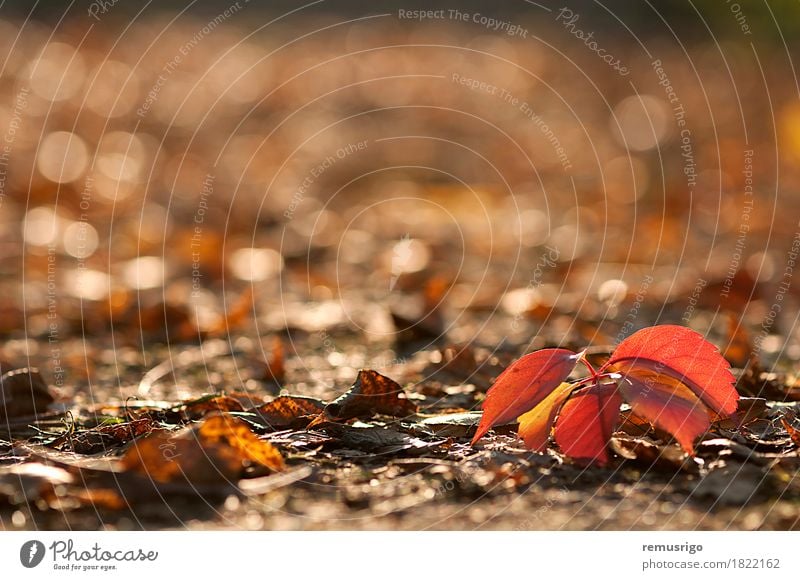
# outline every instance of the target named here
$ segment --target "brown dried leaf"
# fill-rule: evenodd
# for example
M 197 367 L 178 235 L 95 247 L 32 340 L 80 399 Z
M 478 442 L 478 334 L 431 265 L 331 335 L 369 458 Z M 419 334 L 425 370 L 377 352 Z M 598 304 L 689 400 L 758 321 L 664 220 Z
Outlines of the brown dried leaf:
M 82 431 L 67 439 L 65 447 L 76 453 L 83 454 L 93 454 L 105 451 L 112 447 L 119 447 L 135 438 L 149 433 L 158 427 L 151 418 L 147 417 L 120 424 L 106 425 Z
M 336 423 L 325 423 L 319 428 L 327 434 L 335 437 L 337 445 L 366 452 L 372 454 L 395 454 L 406 451 L 411 453 L 418 452 L 423 452 L 429 448 L 441 446 L 446 440 L 427 441 L 390 428 L 375 426 L 354 426 Z
M 446 437 L 464 437 L 474 435 L 482 416 L 482 411 L 467 411 L 469 412 L 451 413 L 431 416 L 424 419 L 417 424 L 433 431 L 438 435 Z
M 757 367 L 759 366 L 757 356 L 754 352 L 750 338 L 739 318 L 734 313 L 728 313 L 727 340 L 721 342 L 727 345 L 723 353 L 724 358 L 734 367 L 741 368 L 747 367 L 749 363 Z
M 745 424 L 756 419 L 765 418 L 769 409 L 767 405 L 766 399 L 757 397 L 740 397 L 736 416 L 742 424 Z
M 786 430 L 789 435 L 795 446 L 800 447 L 800 429 L 795 428 L 790 422 L 791 418 L 787 421 L 787 417 L 781 417 L 780 419 L 781 423 Z
M 316 398 L 295 396 L 281 396 L 252 410 L 273 429 L 288 428 L 301 428 L 307 426 L 313 419 L 321 414 L 325 408 L 325 403 Z
M 440 276 L 435 276 L 426 281 L 422 294 L 422 308 L 415 307 L 410 303 L 394 304 L 390 311 L 390 315 L 397 330 L 394 336 L 396 344 L 409 346 L 419 342 L 434 342 L 445 337 L 446 333 L 446 323 L 441 308 L 451 283 L 446 279 Z
M 236 478 L 243 468 L 240 456 L 235 449 L 219 445 L 207 446 L 202 443 L 194 429 L 186 428 L 178 434 L 158 433 L 138 441 L 134 445 L 122 458 L 122 465 L 125 469 L 147 477 L 160 483 L 187 481 L 194 484 L 211 484 L 228 482 Z
M 766 399 L 758 397 L 742 397 L 740 396 L 736 413 L 729 417 L 725 418 L 721 418 L 710 411 L 709 415 L 719 429 L 737 430 L 739 426 L 746 425 L 754 421 L 766 418 L 769 411 Z
M 240 412 L 244 410 L 242 403 L 238 400 L 229 396 L 223 395 L 205 395 L 205 396 L 186 402 L 183 407 L 182 411 L 186 419 L 191 420 L 198 419 L 210 413 L 217 412 Z
M 132 324 L 134 329 L 138 321 L 140 328 L 151 340 L 159 342 L 181 342 L 196 339 L 198 335 L 198 330 L 191 311 L 186 304 L 176 304 L 162 302 L 145 306 L 138 305 L 134 310 L 128 312 L 127 321 Z
M 226 311 L 225 315 L 221 317 L 212 324 L 208 330 L 209 335 L 214 336 L 222 335 L 226 336 L 233 330 L 237 329 L 246 321 L 249 314 L 253 313 L 253 306 L 255 297 L 252 287 L 247 287 L 230 307 Z
M 283 341 L 278 335 L 272 338 L 271 353 L 269 360 L 264 362 L 264 369 L 263 380 L 273 381 L 279 384 L 283 382 L 285 378 L 285 349 Z
M 14 417 L 33 415 L 42 413 L 54 399 L 39 371 L 34 368 L 22 368 L 7 372 L 0 377 L 0 419 L 5 420 Z
M 619 455 L 647 469 L 653 468 L 672 472 L 682 471 L 697 472 L 698 467 L 678 445 L 658 445 L 653 441 L 647 438 L 616 434 L 611 441 L 612 449 Z
M 767 419 L 756 419 L 738 429 L 737 436 L 742 438 L 752 445 L 753 449 L 764 452 L 780 452 L 785 451 L 796 445 L 787 429 L 786 433 L 775 421 Z
M 125 469 L 147 476 L 161 483 L 187 480 L 192 483 L 210 484 L 226 482 L 239 477 L 247 465 L 252 463 L 261 465 L 275 471 L 283 470 L 283 461 L 281 455 L 271 444 L 256 437 L 243 420 L 221 414 L 209 418 L 198 426 L 184 429 L 177 434 L 160 433 L 138 441 L 122 458 L 122 464 Z
M 273 471 L 281 471 L 285 468 L 282 456 L 269 442 L 261 440 L 253 433 L 245 422 L 229 415 L 219 414 L 208 419 L 200 426 L 199 433 L 202 440 L 210 444 L 226 444 L 240 452 L 242 456 L 253 463 L 258 464 Z
M 357 417 L 369 417 L 375 414 L 403 417 L 415 414 L 418 407 L 406 398 L 402 387 L 391 379 L 373 370 L 361 369 L 351 389 L 330 403 L 325 408 L 325 416 L 333 420 L 344 420 Z
M 617 428 L 618 431 L 622 431 L 629 435 L 636 437 L 642 436 L 652 432 L 655 430 L 646 420 L 636 415 L 630 410 L 625 410 L 620 413 L 620 423 Z
M 725 302 L 729 308 L 741 312 L 750 301 L 759 299 L 763 294 L 767 283 L 756 281 L 746 269 L 739 269 L 731 279 L 727 278 L 713 281 L 704 288 L 697 305 L 703 308 L 713 309 L 719 305 L 719 296 L 723 293 L 726 297 Z

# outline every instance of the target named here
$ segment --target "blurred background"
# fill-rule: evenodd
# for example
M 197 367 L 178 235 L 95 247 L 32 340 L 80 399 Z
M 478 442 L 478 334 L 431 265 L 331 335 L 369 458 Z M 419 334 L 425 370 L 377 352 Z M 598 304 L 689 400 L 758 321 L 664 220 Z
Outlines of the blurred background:
M 56 386 L 95 398 L 128 395 L 147 369 L 193 345 L 213 341 L 266 362 L 286 359 L 280 379 L 295 391 L 318 394 L 365 365 L 404 379 L 468 346 L 478 360 L 497 363 L 547 344 L 609 346 L 639 328 L 661 322 L 686 323 L 730 345 L 746 336 L 765 363 L 791 367 L 800 356 L 796 319 L 799 281 L 793 279 L 800 234 L 800 93 L 795 62 L 800 5 L 788 2 L 535 3 L 526 1 L 460 2 L 457 9 L 428 3 L 288 2 L 97 2 L 5 2 L 0 10 L 0 315 L 0 365 L 40 367 Z M 179 394 L 228 386 L 258 391 L 260 372 L 238 364 L 175 380 Z

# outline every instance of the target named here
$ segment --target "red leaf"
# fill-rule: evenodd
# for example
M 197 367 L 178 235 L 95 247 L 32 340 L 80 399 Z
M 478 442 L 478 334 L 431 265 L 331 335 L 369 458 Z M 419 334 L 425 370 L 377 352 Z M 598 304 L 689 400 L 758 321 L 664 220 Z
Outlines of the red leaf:
M 563 453 L 574 459 L 595 461 L 602 466 L 608 462 L 607 447 L 619 418 L 621 400 L 616 385 L 602 384 L 580 391 L 567 401 L 563 406 L 555 427 L 555 440 Z
M 724 418 L 736 411 L 739 396 L 733 385 L 735 381 L 728 364 L 716 347 L 704 339 L 702 335 L 688 328 L 674 325 L 661 325 L 640 330 L 621 342 L 606 365 L 624 374 L 636 375 L 638 369 L 668 376 L 683 383 L 709 407 Z
M 694 454 L 693 443 L 696 438 L 707 430 L 710 425 L 707 411 L 701 402 L 687 387 L 673 379 L 670 384 L 661 383 L 656 375 L 649 379 L 629 374 L 619 382 L 619 390 L 624 400 L 631 405 L 632 412 L 673 435 L 687 453 Z
M 565 382 L 557 387 L 542 401 L 530 411 L 519 417 L 519 426 L 518 433 L 528 448 L 534 451 L 543 451 L 547 443 L 553 423 L 564 402 L 577 385 Z
M 503 371 L 489 390 L 483 405 L 483 414 L 476 433 L 472 441 L 473 444 L 495 425 L 513 421 L 540 403 L 551 391 L 564 382 L 580 359 L 580 355 L 565 349 L 543 349 L 524 356 Z

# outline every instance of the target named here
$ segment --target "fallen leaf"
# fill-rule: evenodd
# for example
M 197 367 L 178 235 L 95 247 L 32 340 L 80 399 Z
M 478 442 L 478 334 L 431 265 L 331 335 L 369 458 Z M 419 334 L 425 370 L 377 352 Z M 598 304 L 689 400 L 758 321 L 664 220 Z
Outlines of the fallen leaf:
M 396 344 L 401 347 L 413 347 L 416 343 L 423 342 L 432 343 L 446 339 L 446 323 L 441 309 L 451 282 L 440 276 L 435 276 L 425 282 L 422 294 L 422 303 L 420 308 L 410 307 L 411 303 L 407 302 L 394 304 L 390 310 L 390 314 L 396 330 L 393 336 Z
M 366 452 L 374 455 L 387 454 L 391 455 L 406 451 L 416 451 L 421 452 L 430 448 L 441 446 L 447 439 L 427 441 L 390 428 L 370 425 L 348 425 L 336 423 L 326 423 L 320 426 L 320 430 L 335 438 L 333 444 Z
M 399 417 L 403 417 L 416 414 L 417 406 L 406 398 L 402 387 L 391 379 L 373 370 L 362 369 L 358 373 L 356 380 L 351 388 L 345 393 L 325 406 L 325 414 L 329 419 L 342 420 L 367 417 L 377 414 Z
M 629 409 L 621 411 L 620 422 L 617 428 L 620 431 L 632 436 L 637 437 L 646 435 L 654 429 L 652 425 L 645 419 L 635 414 Z
M 687 458 L 686 453 L 676 446 L 670 445 L 659 445 L 646 438 L 615 434 L 611 440 L 611 448 L 620 456 L 647 469 L 657 469 L 669 472 L 685 471 L 695 473 L 699 471 L 698 463 Z
M 269 381 L 273 381 L 279 385 L 284 381 L 286 372 L 285 365 L 285 349 L 283 341 L 279 336 L 275 336 L 272 340 L 270 358 L 264 362 L 262 380 Z
M 249 464 L 258 464 L 275 471 L 283 470 L 282 456 L 270 443 L 261 440 L 252 432 L 244 421 L 228 415 L 220 414 L 208 418 L 201 425 L 185 428 L 177 433 L 159 433 L 136 441 L 121 460 L 125 470 L 133 471 L 162 483 L 185 480 L 191 483 L 211 484 L 230 481 L 238 478 Z
M 236 399 L 229 396 L 216 394 L 209 394 L 183 403 L 179 408 L 186 420 L 192 420 L 201 418 L 208 414 L 218 412 L 240 412 L 244 410 L 242 403 Z
M 743 368 L 753 365 L 758 369 L 759 365 L 758 358 L 753 349 L 751 341 L 747 332 L 744 326 L 735 314 L 728 313 L 727 339 L 722 343 L 726 344 L 723 354 L 724 358 L 734 367 Z
M 272 429 L 295 428 L 301 428 L 307 426 L 313 419 L 322 414 L 325 408 L 325 403 L 316 398 L 284 395 L 251 410 Z
M 574 459 L 595 461 L 602 466 L 608 462 L 608 445 L 619 417 L 621 398 L 617 392 L 616 385 L 600 385 L 589 390 L 579 391 L 564 404 L 555 426 L 554 436 L 556 442 L 563 453 Z
M 7 372 L 0 377 L 0 420 L 6 421 L 10 418 L 14 417 L 34 415 L 43 413 L 47 407 L 54 399 L 39 371 L 34 368 L 22 368 Z
M 553 424 L 564 402 L 576 387 L 570 383 L 564 382 L 554 389 L 549 395 L 530 411 L 519 417 L 519 428 L 518 433 L 529 449 L 536 451 L 543 451 L 549 439 Z
M 755 280 L 746 268 L 740 268 L 732 277 L 713 281 L 704 288 L 699 304 L 710 309 L 718 307 L 720 303 L 719 297 L 724 295 L 727 307 L 739 312 L 743 312 L 748 303 L 754 300 L 758 300 L 764 294 L 764 290 L 768 285 L 764 282 Z
M 208 334 L 213 336 L 218 335 L 229 336 L 232 331 L 239 327 L 246 321 L 248 316 L 254 312 L 254 300 L 255 298 L 252 285 L 245 289 L 242 293 L 230 307 L 226 308 L 225 314 L 209 326 L 208 330 Z
M 177 433 L 158 433 L 137 441 L 122 458 L 121 462 L 124 469 L 152 479 L 160 483 L 178 482 L 182 481 L 194 484 L 210 484 L 230 482 L 238 477 L 244 467 L 241 456 L 236 449 L 220 445 L 206 446 L 198 437 L 195 429 L 187 428 Z
M 733 386 L 735 379 L 730 371 L 730 366 L 720 354 L 717 348 L 698 333 L 688 328 L 675 325 L 660 325 L 638 331 L 620 343 L 605 366 L 610 367 L 625 375 L 636 377 L 640 370 L 675 379 L 683 383 L 710 408 L 724 418 L 737 411 L 738 394 Z
M 545 448 L 555 421 L 555 439 L 564 454 L 574 459 L 604 463 L 608 461 L 608 443 L 619 421 L 620 407 L 623 400 L 632 407 L 626 415 L 626 429 L 633 426 L 632 417 L 640 418 L 673 437 L 691 454 L 695 440 L 710 428 L 711 420 L 730 417 L 738 399 L 729 365 L 714 346 L 697 333 L 682 327 L 667 325 L 641 330 L 622 342 L 598 371 L 582 354 L 563 349 L 545 349 L 524 357 L 506 369 L 489 392 L 484 405 L 484 414 L 473 439 L 473 445 L 493 424 L 511 419 L 517 413 L 520 425 L 517 432 L 530 450 L 540 451 Z M 565 382 L 577 363 L 582 361 L 589 368 L 590 376 L 570 383 Z
M 632 412 L 673 435 L 687 453 L 694 454 L 693 442 L 710 427 L 710 423 L 707 411 L 698 398 L 687 388 L 677 381 L 667 384 L 664 377 L 655 379 L 645 383 L 640 376 L 627 375 L 619 381 L 619 391 L 625 401 L 631 405 Z
M 119 447 L 135 438 L 152 432 L 158 425 L 150 418 L 144 418 L 127 422 L 101 426 L 79 432 L 66 438 L 66 444 L 61 448 L 66 448 L 78 454 L 95 454 Z
M 198 338 L 198 329 L 193 317 L 192 312 L 186 304 L 180 303 L 175 304 L 163 302 L 144 306 L 137 302 L 133 309 L 128 311 L 126 318 L 128 323 L 134 324 L 133 328 L 146 334 L 150 340 L 164 343 L 189 341 Z M 138 330 L 135 326 L 137 321 L 140 325 Z
M 787 451 L 795 446 L 794 441 L 789 430 L 781 428 L 780 421 L 775 421 L 767 419 L 756 419 L 740 427 L 736 432 L 736 437 L 744 439 L 749 444 L 756 450 L 770 452 L 776 452 Z
M 557 387 L 566 380 L 580 359 L 580 355 L 568 350 L 555 348 L 536 351 L 520 358 L 499 375 L 493 386 L 489 390 L 483 405 L 483 417 L 472 440 L 473 444 L 484 435 L 494 425 L 515 420 L 541 402 Z
M 795 446 L 800 447 L 800 429 L 795 428 L 787 419 L 785 416 L 780 418 L 781 423 L 791 438 L 795 445 Z
M 269 443 L 258 438 L 250 429 L 244 421 L 226 414 L 219 414 L 209 418 L 200 425 L 199 432 L 200 439 L 208 444 L 225 444 L 239 451 L 241 455 L 253 463 L 258 464 L 273 471 L 282 471 L 284 467 L 283 459 L 279 451 Z
M 438 435 L 446 437 L 463 437 L 475 432 L 476 429 L 482 417 L 482 413 L 478 411 L 471 411 L 459 413 L 449 413 L 427 417 L 414 424 L 430 430 Z
M 737 412 L 735 417 L 741 425 L 757 419 L 765 417 L 769 409 L 766 399 L 758 397 L 740 397 Z

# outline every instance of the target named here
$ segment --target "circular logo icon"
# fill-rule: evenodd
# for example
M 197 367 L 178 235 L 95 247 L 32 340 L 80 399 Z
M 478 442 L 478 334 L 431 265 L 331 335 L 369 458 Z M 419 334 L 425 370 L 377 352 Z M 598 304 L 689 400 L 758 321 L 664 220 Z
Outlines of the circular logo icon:
M 23 544 L 20 550 L 20 560 L 23 566 L 27 568 L 33 568 L 41 563 L 45 555 L 45 547 L 42 542 L 35 540 L 30 540 Z

